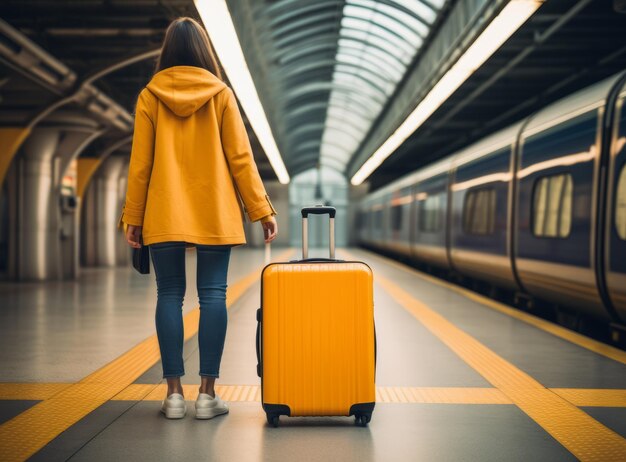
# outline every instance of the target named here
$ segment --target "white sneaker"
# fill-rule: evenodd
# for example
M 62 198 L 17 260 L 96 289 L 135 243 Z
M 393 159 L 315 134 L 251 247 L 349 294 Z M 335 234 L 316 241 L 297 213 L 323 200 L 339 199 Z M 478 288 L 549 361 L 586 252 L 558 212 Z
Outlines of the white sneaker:
M 229 412 L 228 406 L 217 394 L 213 397 L 205 393 L 199 393 L 195 404 L 196 412 L 196 419 L 210 419 L 219 415 L 225 414 Z
M 186 403 L 182 394 L 178 393 L 172 393 L 165 399 L 162 402 L 161 412 L 165 414 L 166 418 L 171 419 L 179 419 L 184 417 L 186 413 Z

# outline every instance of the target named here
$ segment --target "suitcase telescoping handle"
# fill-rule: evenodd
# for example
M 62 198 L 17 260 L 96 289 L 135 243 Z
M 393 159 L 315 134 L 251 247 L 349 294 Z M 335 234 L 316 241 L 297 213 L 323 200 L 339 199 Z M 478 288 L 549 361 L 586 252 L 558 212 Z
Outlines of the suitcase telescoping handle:
M 329 247 L 330 259 L 335 259 L 335 237 L 334 222 L 336 211 L 334 207 L 318 205 L 314 207 L 306 207 L 302 209 L 302 258 L 303 260 L 308 258 L 308 214 L 329 214 Z

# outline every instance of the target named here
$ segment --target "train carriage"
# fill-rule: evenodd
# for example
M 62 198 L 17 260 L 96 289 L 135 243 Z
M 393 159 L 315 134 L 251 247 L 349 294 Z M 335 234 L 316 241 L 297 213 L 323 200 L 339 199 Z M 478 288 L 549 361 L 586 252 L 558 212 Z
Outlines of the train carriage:
M 626 323 L 626 108 L 626 73 L 607 79 L 550 105 L 527 118 L 431 165 L 410 174 L 366 197 L 360 207 L 360 215 L 370 224 L 358 233 L 361 244 L 413 259 L 417 262 L 445 269 L 510 290 L 537 297 L 611 323 L 618 328 Z

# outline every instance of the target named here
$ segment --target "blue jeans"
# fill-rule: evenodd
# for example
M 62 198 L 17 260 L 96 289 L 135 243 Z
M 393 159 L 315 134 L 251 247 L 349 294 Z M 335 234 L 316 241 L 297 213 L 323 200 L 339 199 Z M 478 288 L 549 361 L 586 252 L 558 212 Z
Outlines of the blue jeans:
M 185 242 L 174 241 L 153 244 L 149 246 L 157 283 L 157 304 L 155 318 L 164 378 L 181 376 L 185 374 L 182 352 L 184 340 L 182 307 L 186 289 L 185 260 Z M 227 324 L 226 293 L 227 283 L 227 275 L 231 246 L 200 245 L 196 244 L 197 256 L 197 288 L 200 306 L 200 315 L 198 333 L 200 360 L 199 376 L 219 377 L 219 370 L 225 339 Z

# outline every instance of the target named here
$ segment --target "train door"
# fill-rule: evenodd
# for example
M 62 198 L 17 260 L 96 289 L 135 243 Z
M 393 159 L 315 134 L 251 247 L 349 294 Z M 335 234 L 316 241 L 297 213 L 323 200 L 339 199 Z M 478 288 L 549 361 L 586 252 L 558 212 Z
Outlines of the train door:
M 448 196 L 448 171 L 416 184 L 414 189 L 415 211 L 413 226 L 414 226 L 412 249 L 413 258 L 421 262 L 448 269 L 450 267 L 446 247 L 446 224 Z
M 594 250 L 596 182 L 599 157 L 599 132 L 602 96 L 593 94 L 583 112 L 577 99 L 566 100 L 539 113 L 523 131 L 520 145 L 517 174 L 518 188 L 515 253 L 517 269 L 522 285 L 533 295 L 577 307 L 595 316 L 607 317 L 596 283 L 594 264 Z
M 512 142 L 519 126 L 515 127 L 495 136 L 509 142 L 504 147 L 498 146 L 479 156 L 469 150 L 467 158 L 461 153 L 458 157 L 455 179 L 450 189 L 452 194 L 451 205 L 450 251 L 453 267 L 462 273 L 512 289 L 517 289 L 508 248 L 509 200 L 510 183 L 512 178 L 511 169 Z
M 412 198 L 411 187 L 406 187 L 393 192 L 391 198 L 389 206 L 389 233 L 387 245 L 393 252 L 408 256 L 410 255 L 410 214 Z
M 626 322 L 626 106 L 626 85 L 624 85 L 617 100 L 611 142 L 608 181 L 608 200 L 606 218 L 605 276 L 610 299 L 622 322 Z

